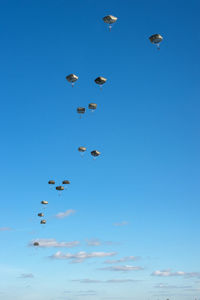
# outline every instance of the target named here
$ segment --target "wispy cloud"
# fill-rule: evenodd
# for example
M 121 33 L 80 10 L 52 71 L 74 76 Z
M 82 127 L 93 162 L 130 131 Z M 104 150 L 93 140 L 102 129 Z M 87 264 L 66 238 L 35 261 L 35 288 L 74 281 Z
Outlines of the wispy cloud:
M 190 285 L 191 286 L 186 285 L 188 286 L 178 285 L 170 285 L 161 283 L 157 285 L 156 284 L 155 288 L 162 289 L 189 289 L 194 288 Z
M 79 291 L 74 295 L 77 296 L 82 296 L 80 297 L 85 296 L 96 296 L 97 294 L 97 292 L 93 290 L 88 290 L 86 291 Z
M 61 212 L 55 215 L 56 218 L 58 219 L 62 219 L 70 216 L 71 215 L 75 214 L 77 212 L 75 210 L 71 209 L 67 210 L 65 212 Z
M 132 282 L 136 282 L 139 280 L 129 279 L 118 279 L 102 280 L 97 280 L 91 279 L 85 278 L 87 279 L 75 279 L 70 281 L 82 283 L 88 284 L 86 283 L 125 283 Z
M 139 259 L 139 257 L 132 256 L 128 256 L 117 260 L 107 260 L 103 262 L 106 264 L 115 264 L 123 262 L 131 261 L 135 261 Z
M 89 239 L 91 240 L 86 240 L 87 246 L 94 246 L 92 247 L 98 246 L 107 245 L 107 246 L 115 244 L 114 242 L 110 241 L 102 241 L 98 239 Z
M 0 227 L 0 232 L 9 231 L 11 231 L 13 229 L 9 227 Z
M 163 271 L 158 270 L 154 271 L 151 275 L 153 276 L 164 277 L 181 277 L 192 278 L 197 277 L 195 278 L 200 278 L 200 272 L 189 272 L 179 271 L 173 272 L 169 269 L 167 270 L 161 270 Z
M 39 243 L 39 247 L 48 248 L 54 247 L 57 248 L 65 248 L 63 247 L 70 248 L 75 247 L 79 245 L 81 243 L 78 241 L 63 242 L 59 242 L 55 239 L 38 239 L 33 241 L 28 245 L 33 246 L 34 242 L 38 242 Z
M 123 272 L 136 271 L 143 270 L 143 268 L 139 266 L 125 265 L 123 266 L 114 266 L 102 268 L 100 269 L 103 270 L 116 271 Z
M 20 275 L 19 278 L 26 279 L 30 278 L 34 278 L 34 275 L 31 273 L 24 273 Z
M 112 225 L 116 226 L 125 226 L 129 224 L 127 221 L 123 221 L 121 222 L 117 222 Z
M 58 252 L 51 256 L 50 258 L 54 259 L 71 260 L 72 263 L 81 263 L 85 261 L 87 259 L 93 258 L 97 258 L 108 257 L 113 256 L 117 254 L 116 252 L 95 252 L 89 253 L 82 251 L 75 254 L 67 253 L 65 254 L 59 251 Z

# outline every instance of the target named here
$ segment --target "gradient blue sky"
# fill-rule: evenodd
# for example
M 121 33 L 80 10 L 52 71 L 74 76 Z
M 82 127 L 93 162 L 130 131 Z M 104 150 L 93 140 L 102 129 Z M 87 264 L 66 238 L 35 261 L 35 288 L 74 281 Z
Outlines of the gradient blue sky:
M 200 296 L 200 265 L 199 252 L 200 204 L 199 200 L 200 138 L 199 70 L 200 36 L 199 1 L 97 0 L 27 0 L 1 0 L 0 5 L 0 32 L 1 40 L 0 57 L 1 105 L 0 114 L 1 136 L 0 158 L 1 162 L 0 219 L 0 300 L 50 300 L 63 299 L 67 300 L 142 299 L 192 299 Z M 72 181 L 70 187 L 60 196 L 47 185 L 48 179 L 55 179 L 58 183 L 64 179 Z M 50 205 L 46 209 L 47 225 L 42 228 L 36 215 L 41 209 L 41 200 L 48 200 Z M 77 106 L 85 106 L 95 101 L 99 108 L 93 113 L 87 112 L 81 120 L 76 113 Z M 148 36 L 159 32 L 164 38 L 160 52 L 149 42 Z M 109 13 L 119 18 L 111 33 L 101 19 Z M 80 77 L 73 90 L 65 79 L 65 75 L 76 73 Z M 93 83 L 96 76 L 105 76 L 108 80 L 102 91 Z M 28 245 L 35 239 L 42 239 L 47 246 L 36 249 Z M 61 220 L 54 215 L 72 209 L 75 213 Z M 103 154 L 94 161 L 88 153 L 96 148 Z M 72 248 L 60 247 L 60 242 L 80 242 Z M 78 146 L 86 146 L 88 150 L 82 159 L 77 150 Z M 84 251 L 82 260 L 65 259 L 71 255 L 79 256 Z M 47 239 L 54 239 L 53 244 L 59 247 L 50 247 Z

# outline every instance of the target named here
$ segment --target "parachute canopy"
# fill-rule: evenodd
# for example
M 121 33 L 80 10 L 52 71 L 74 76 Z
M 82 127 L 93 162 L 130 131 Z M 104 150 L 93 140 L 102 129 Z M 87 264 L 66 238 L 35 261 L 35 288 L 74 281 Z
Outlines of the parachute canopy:
M 70 181 L 69 180 L 65 180 L 61 183 L 64 184 L 70 184 Z
M 66 80 L 71 83 L 73 83 L 77 81 L 78 80 L 78 76 L 75 75 L 75 74 L 71 74 L 67 76 L 66 75 Z
M 93 103 L 90 103 L 88 106 L 89 109 L 94 110 L 97 108 L 97 104 Z
M 35 246 L 39 246 L 39 242 L 34 242 L 33 245 Z
M 48 203 L 48 201 L 41 201 L 41 204 L 47 205 Z
M 155 34 L 151 36 L 150 35 L 149 39 L 152 44 L 154 44 L 159 45 L 160 43 L 161 41 L 162 43 L 163 37 L 159 34 Z
M 51 185 L 55 184 L 55 181 L 54 180 L 50 180 L 49 179 L 48 184 L 53 184 Z
M 39 218 L 40 217 L 43 217 L 45 215 L 42 213 L 38 213 Z
M 46 220 L 41 220 L 40 224 L 46 224 Z
M 82 114 L 84 114 L 86 109 L 83 107 L 78 107 L 77 109 L 77 113 Z
M 64 189 L 64 187 L 62 186 L 58 186 L 57 185 L 56 190 L 61 191 L 65 190 Z
M 114 16 L 110 15 L 108 15 L 104 17 L 103 20 L 104 22 L 110 25 L 116 22 L 118 18 Z
M 94 80 L 96 84 L 101 85 L 105 84 L 107 80 L 106 78 L 99 76 L 101 77 L 98 77 Z
M 91 153 L 92 156 L 97 157 L 100 155 L 100 152 L 96 150 L 93 150 Z
M 78 148 L 78 151 L 81 152 L 85 152 L 87 150 L 86 147 L 82 147 L 82 146 Z

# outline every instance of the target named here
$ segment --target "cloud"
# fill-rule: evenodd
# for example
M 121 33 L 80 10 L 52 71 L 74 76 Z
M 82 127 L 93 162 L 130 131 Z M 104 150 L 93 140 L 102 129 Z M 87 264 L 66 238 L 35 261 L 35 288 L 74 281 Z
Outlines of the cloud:
M 157 285 L 156 284 L 155 288 L 162 289 L 190 289 L 193 287 L 191 286 L 186 286 L 180 285 L 182 286 L 176 285 L 170 285 L 161 283 Z
M 7 231 L 11 231 L 13 229 L 9 227 L 0 227 L 0 232 Z
M 108 264 L 115 264 L 123 262 L 131 261 L 135 261 L 139 259 L 139 257 L 132 256 L 128 256 L 117 260 L 107 260 L 103 263 Z
M 54 216 L 58 219 L 62 219 L 67 217 L 76 213 L 76 211 L 72 209 L 68 209 L 70 210 L 66 210 L 65 212 L 61 212 L 55 215 L 57 216 Z
M 118 279 L 102 280 L 97 280 L 89 279 L 85 278 L 87 279 L 80 279 L 70 280 L 74 282 L 84 283 L 88 284 L 86 283 L 109 283 L 107 284 L 112 283 L 125 283 L 132 282 L 136 282 L 139 280 L 129 279 Z
M 151 275 L 153 276 L 164 277 L 180 277 L 193 278 L 195 277 L 200 278 L 200 272 L 189 272 L 179 271 L 173 272 L 169 269 L 167 270 L 161 270 L 163 271 L 158 270 L 154 271 Z
M 118 271 L 124 272 L 135 271 L 143 270 L 143 268 L 139 266 L 123 265 L 125 266 L 113 266 L 109 267 L 101 268 L 101 270 Z
M 119 222 L 112 224 L 115 226 L 124 226 L 128 225 L 128 222 L 126 221 L 121 221 L 123 222 Z
M 64 254 L 62 252 L 58 251 L 58 252 L 51 256 L 50 258 L 57 259 L 62 259 L 71 260 L 72 263 L 81 263 L 85 261 L 87 259 L 93 258 L 97 258 L 108 257 L 113 256 L 117 254 L 116 252 L 97 252 L 87 253 L 83 251 L 79 252 L 75 254 L 68 253 Z
M 28 245 L 33 246 L 34 241 L 39 243 L 39 247 L 45 248 L 49 248 L 53 247 L 58 248 L 62 247 L 63 249 L 63 247 L 70 248 L 78 246 L 80 243 L 79 241 L 63 242 L 59 242 L 55 240 L 57 239 L 38 239 L 33 241 Z
M 96 296 L 97 294 L 97 292 L 92 290 L 87 290 L 89 291 L 79 291 L 74 295 L 77 296 Z
M 87 240 L 86 242 L 88 247 L 89 246 L 95 246 L 108 245 L 112 245 L 116 243 L 109 241 L 101 241 L 98 239 L 90 239 L 92 240 Z
M 34 275 L 31 273 L 24 273 L 20 275 L 19 278 L 25 279 L 30 278 L 34 278 Z

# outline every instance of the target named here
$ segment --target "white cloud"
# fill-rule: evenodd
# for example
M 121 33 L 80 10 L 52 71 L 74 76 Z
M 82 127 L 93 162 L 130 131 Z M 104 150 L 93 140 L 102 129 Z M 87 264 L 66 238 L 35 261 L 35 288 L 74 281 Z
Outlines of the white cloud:
M 13 230 L 9 227 L 0 227 L 0 232 L 6 231 L 10 231 Z
M 116 252 L 97 252 L 87 253 L 83 251 L 79 252 L 75 254 L 68 253 L 64 254 L 62 252 L 58 251 L 58 252 L 51 256 L 51 258 L 56 259 L 62 259 L 71 260 L 72 263 L 81 263 L 87 259 L 93 258 L 97 258 L 108 257 L 113 256 L 117 254 Z
M 179 271 L 173 272 L 169 269 L 167 270 L 161 270 L 163 271 L 158 270 L 154 271 L 151 275 L 153 276 L 166 277 L 184 277 L 191 278 L 195 277 L 199 278 L 200 276 L 200 272 L 189 272 Z
M 115 226 L 124 226 L 128 225 L 128 222 L 126 221 L 121 221 L 123 222 L 119 222 L 112 224 Z
M 132 271 L 136 271 L 143 270 L 143 268 L 139 266 L 123 265 L 125 266 L 116 266 L 101 268 L 101 270 L 117 271 L 126 272 Z
M 34 275 L 31 273 L 24 273 L 20 275 L 19 278 L 25 279 L 30 278 L 34 278 Z
M 107 245 L 111 245 L 116 244 L 110 241 L 102 241 L 98 239 L 92 239 L 90 240 L 86 240 L 87 245 L 90 246 L 96 246 Z
M 186 286 L 180 285 L 182 286 L 176 285 L 170 285 L 161 283 L 157 285 L 156 284 L 155 288 L 164 289 L 190 289 L 193 287 L 191 286 Z
M 138 257 L 132 256 L 128 256 L 117 260 L 107 260 L 103 263 L 108 264 L 115 264 L 123 262 L 132 261 L 134 261 L 140 258 Z
M 70 210 L 66 210 L 65 212 L 61 212 L 55 215 L 57 216 L 54 216 L 58 219 L 62 219 L 67 217 L 76 213 L 76 211 L 72 209 L 68 209 Z
M 139 280 L 129 279 L 118 279 L 102 280 L 96 280 L 85 278 L 87 279 L 78 279 L 72 280 L 73 282 L 86 283 L 86 284 L 89 283 L 125 283 L 132 282 L 136 282 Z
M 57 239 L 37 239 L 30 243 L 30 244 L 32 247 L 34 242 L 38 242 L 39 243 L 39 247 L 46 248 L 56 247 L 58 248 L 63 247 L 70 248 L 78 246 L 80 243 L 79 241 L 63 242 L 59 242 L 55 240 Z

